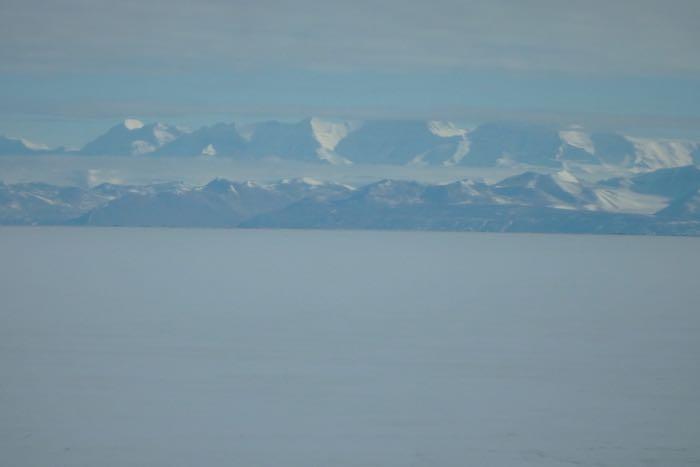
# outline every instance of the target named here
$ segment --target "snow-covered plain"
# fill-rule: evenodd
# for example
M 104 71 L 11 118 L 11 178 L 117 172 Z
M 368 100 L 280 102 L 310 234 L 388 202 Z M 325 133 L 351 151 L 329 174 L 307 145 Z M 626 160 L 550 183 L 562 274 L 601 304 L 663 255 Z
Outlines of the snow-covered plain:
M 366 232 L 61 228 L 0 228 L 0 463 L 15 467 L 44 466 L 255 466 L 259 467 L 366 466 L 689 466 L 700 462 L 700 311 L 700 240 L 684 238 Z

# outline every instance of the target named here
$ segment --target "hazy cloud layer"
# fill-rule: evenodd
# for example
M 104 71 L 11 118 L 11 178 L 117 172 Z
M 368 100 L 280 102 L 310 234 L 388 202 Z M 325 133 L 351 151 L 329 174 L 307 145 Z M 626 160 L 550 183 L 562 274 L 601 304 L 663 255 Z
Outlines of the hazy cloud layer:
M 82 129 L 97 119 L 117 120 L 129 115 L 143 118 L 195 122 L 317 115 L 366 118 L 441 118 L 475 120 L 509 117 L 584 123 L 604 126 L 696 128 L 700 113 L 700 4 L 697 0 L 593 0 L 577 2 L 554 0 L 387 0 L 381 1 L 253 0 L 1 0 L 0 5 L 0 133 L 45 139 L 68 144 L 82 143 L 88 134 L 46 121 L 71 120 Z
M 0 62 L 4 69 L 20 70 L 33 69 L 64 70 L 108 67 L 138 69 L 217 67 L 247 68 L 288 66 L 321 69 L 467 68 L 488 69 L 668 73 L 700 71 L 699 33 L 700 5 L 696 0 L 591 0 L 584 2 L 567 2 L 556 0 L 503 0 L 479 1 L 459 0 L 419 1 L 413 0 L 355 1 L 299 0 L 232 1 L 152 0 L 3 0 L 0 18 Z

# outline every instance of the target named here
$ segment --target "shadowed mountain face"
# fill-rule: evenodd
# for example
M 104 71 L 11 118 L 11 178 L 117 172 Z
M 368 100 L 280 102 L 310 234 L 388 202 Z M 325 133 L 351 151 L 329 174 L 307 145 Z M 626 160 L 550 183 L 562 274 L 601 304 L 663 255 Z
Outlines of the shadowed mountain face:
M 259 157 L 273 156 L 285 159 L 298 160 L 310 162 L 319 161 L 318 151 L 322 148 L 314 134 L 310 118 L 297 123 L 285 123 L 273 121 L 256 124 L 252 129 L 252 136 L 248 144 L 247 151 L 251 155 Z
M 349 134 L 345 139 L 341 140 L 336 149 L 337 153 L 355 163 L 401 165 L 410 163 L 420 156 L 427 161 L 438 159 L 447 160 L 455 151 L 460 138 L 439 136 L 431 132 L 426 122 L 416 121 L 372 121 L 365 123 L 357 130 Z
M 89 212 L 80 222 L 89 225 L 117 226 L 121 225 L 136 226 L 189 227 L 234 227 L 244 219 L 227 201 L 226 197 L 216 196 L 210 196 L 205 192 L 180 192 L 176 191 L 150 194 L 130 194 L 117 199 L 98 209 Z
M 88 189 L 55 186 L 37 183 L 9 185 L 0 184 L 0 224 L 71 224 L 115 226 L 321 228 L 348 228 L 463 230 L 696 235 L 700 232 L 698 213 L 698 188 L 685 187 L 680 197 L 671 197 L 669 180 L 689 179 L 694 172 L 687 168 L 660 171 L 627 180 L 611 180 L 597 184 L 583 181 L 564 171 L 548 174 L 528 172 L 492 184 L 473 180 L 464 180 L 443 184 L 429 184 L 412 181 L 384 180 L 356 188 L 307 178 L 289 179 L 267 184 L 216 179 L 204 186 L 191 187 L 178 183 L 132 186 L 104 184 Z
M 663 218 L 689 221 L 696 221 L 700 222 L 700 189 L 699 189 L 673 201 L 665 208 L 657 213 L 658 216 Z
M 615 165 L 632 165 L 635 159 L 636 149 L 632 142 L 621 135 L 612 133 L 591 133 L 590 138 L 596 150 L 596 153 L 602 162 Z
M 686 196 L 700 189 L 700 170 L 695 166 L 687 166 L 687 167 L 664 169 L 634 177 L 632 188 L 638 192 L 664 196 L 671 198 L 677 198 Z
M 191 133 L 184 134 L 179 138 L 170 142 L 154 152 L 154 155 L 183 157 L 184 156 L 233 156 L 243 154 L 246 143 L 237 130 L 235 124 L 225 124 L 222 123 L 207 127 L 203 127 Z
M 422 196 L 425 201 L 432 204 L 498 204 L 501 200 L 494 192 L 492 186 L 478 180 L 462 180 L 454 182 L 440 185 L 428 185 L 423 192 Z
M 673 199 L 684 197 L 700 189 L 700 169 L 692 165 L 682 167 L 663 169 L 629 178 L 615 178 L 601 182 L 602 185 L 616 187 L 627 187 L 639 193 L 662 196 Z
M 187 189 L 180 187 L 167 191 L 134 193 L 114 200 L 89 212 L 77 222 L 84 224 L 112 226 L 131 225 L 142 226 L 193 227 L 235 227 L 243 221 L 259 214 L 280 209 L 303 198 L 322 200 L 345 195 L 351 190 L 343 185 L 318 182 L 314 180 L 284 180 L 275 184 L 263 185 L 252 182 L 233 182 L 222 179 L 217 179 L 202 187 Z
M 590 164 L 595 165 L 601 162 L 595 155 L 583 148 L 570 145 L 566 143 L 561 146 L 559 160 L 579 163 L 584 164 Z
M 462 160 L 465 165 L 488 167 L 512 162 L 543 166 L 556 166 L 560 165 L 556 158 L 562 143 L 558 133 L 555 129 L 535 125 L 514 123 L 490 123 L 481 125 L 469 134 L 470 148 L 468 155 Z

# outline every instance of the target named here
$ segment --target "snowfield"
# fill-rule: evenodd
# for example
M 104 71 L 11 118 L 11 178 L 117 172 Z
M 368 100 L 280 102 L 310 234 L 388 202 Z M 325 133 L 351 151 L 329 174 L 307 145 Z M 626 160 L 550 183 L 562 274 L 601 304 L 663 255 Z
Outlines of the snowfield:
M 165 229 L 0 228 L 0 449 L 3 466 L 135 467 L 246 466 L 267 467 L 538 466 L 689 466 L 700 460 L 700 390 L 699 239 L 686 238 L 420 233 Z

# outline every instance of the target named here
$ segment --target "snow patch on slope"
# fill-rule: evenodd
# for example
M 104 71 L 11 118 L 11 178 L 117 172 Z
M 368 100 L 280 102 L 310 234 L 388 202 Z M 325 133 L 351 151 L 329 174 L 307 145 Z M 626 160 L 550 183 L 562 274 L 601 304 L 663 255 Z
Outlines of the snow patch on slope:
M 324 186 L 326 183 L 317 179 L 315 179 L 311 177 L 301 177 L 299 180 L 303 183 L 312 186 Z
M 136 130 L 142 128 L 143 128 L 144 124 L 140 120 L 128 118 L 124 120 L 124 127 L 129 130 Z
M 341 140 L 345 138 L 348 134 L 358 128 L 358 124 L 351 122 L 337 122 L 320 119 L 316 117 L 310 119 L 310 123 L 314 137 L 321 147 L 316 151 L 319 158 L 335 165 L 351 165 L 352 162 L 334 152 L 335 148 Z
M 613 189 L 599 188 L 593 190 L 596 202 L 583 208 L 590 210 L 600 210 L 610 212 L 644 214 L 652 214 L 665 207 L 668 203 L 668 199 L 658 196 L 640 194 L 627 189 Z
M 643 169 L 649 169 L 653 170 L 663 168 L 679 167 L 693 164 L 692 152 L 698 147 L 697 143 L 681 141 L 665 140 L 654 140 L 642 138 L 637 138 L 627 137 L 634 144 L 636 152 L 636 158 L 635 165 Z
M 149 153 L 155 150 L 156 148 L 155 146 L 143 140 L 136 140 L 131 143 L 131 155 L 141 155 Z
M 417 155 L 410 161 L 406 164 L 407 166 L 412 167 L 423 167 L 427 166 L 427 164 L 424 159 L 428 153 L 427 152 L 423 152 L 423 153 Z
M 559 134 L 560 138 L 568 145 L 581 149 L 591 154 L 595 154 L 595 147 L 589 135 L 583 131 L 581 127 L 573 126 L 568 129 L 560 131 Z
M 451 122 L 437 121 L 428 121 L 428 128 L 430 132 L 437 136 L 444 137 L 448 137 L 463 136 L 467 133 L 467 130 L 456 126 Z
M 335 122 L 314 117 L 315 118 L 311 118 L 310 122 L 314 137 L 318 141 L 322 148 L 333 151 L 339 142 L 346 137 L 349 133 L 355 129 L 357 125 L 350 122 Z
M 322 160 L 326 161 L 333 165 L 353 165 L 352 161 L 349 160 L 335 153 L 335 152 L 322 147 L 317 149 L 316 153 L 318 157 Z
M 582 185 L 579 179 L 570 172 L 565 170 L 557 172 L 551 176 L 558 186 L 560 187 L 565 191 L 573 195 L 579 195 L 582 193 L 583 189 Z
M 243 140 L 247 142 L 251 142 L 255 132 L 255 124 L 251 124 L 241 125 L 235 124 L 236 132 L 240 135 Z
M 23 138 L 19 138 L 19 140 L 23 145 L 29 149 L 36 150 L 48 150 L 49 148 L 47 145 L 33 142 Z M 14 139 L 12 138 L 7 138 L 10 139 Z
M 153 134 L 157 142 L 159 147 L 164 145 L 170 142 L 175 140 L 179 135 L 172 132 L 168 126 L 162 123 L 156 123 L 153 128 Z M 180 128 L 175 128 L 181 133 L 186 133 Z
M 463 136 L 463 139 L 459 142 L 454 154 L 446 161 L 442 163 L 445 166 L 453 166 L 459 164 L 462 159 L 469 153 L 470 147 L 470 142 L 467 136 Z
M 205 156 L 216 156 L 217 152 L 213 144 L 209 144 L 203 149 L 202 150 L 200 155 Z

